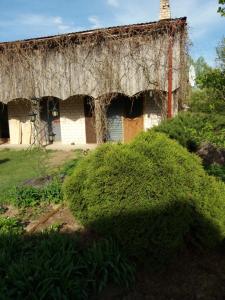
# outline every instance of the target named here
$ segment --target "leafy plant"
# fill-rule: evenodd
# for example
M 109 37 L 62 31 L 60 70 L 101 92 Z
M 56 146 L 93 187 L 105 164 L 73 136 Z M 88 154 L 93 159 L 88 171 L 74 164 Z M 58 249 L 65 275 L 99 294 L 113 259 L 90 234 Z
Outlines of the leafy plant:
M 54 177 L 52 181 L 42 189 L 42 200 L 45 201 L 51 202 L 56 204 L 61 202 L 63 197 L 61 188 L 62 184 L 61 179 L 57 177 Z
M 208 174 L 216 177 L 220 179 L 225 182 L 225 166 L 222 166 L 215 164 L 209 166 L 208 167 L 207 165 L 206 170 Z
M 23 227 L 21 223 L 15 218 L 4 217 L 0 216 L 0 235 L 15 234 L 21 234 L 23 231 Z
M 130 285 L 133 281 L 134 277 L 134 268 L 128 261 L 115 242 L 106 240 L 99 241 L 85 248 L 81 246 L 80 239 L 65 235 L 61 235 L 52 231 L 29 237 L 24 238 L 20 236 L 9 238 L 0 236 L 0 245 L 1 249 L 0 258 L 0 275 L 1 279 L 0 284 L 0 292 L 2 299 L 16 299 L 20 300 L 29 299 L 73 299 L 82 300 L 89 299 L 100 292 L 109 282 L 126 286 Z
M 11 189 L 9 196 L 10 198 L 11 203 L 18 207 L 30 207 L 38 205 L 43 202 L 55 203 L 59 203 L 62 199 L 61 185 L 62 185 L 61 181 L 58 177 L 54 177 L 52 181 L 50 183 L 43 187 L 34 187 L 25 185 L 17 186 Z
M 0 204 L 0 214 L 1 214 L 5 213 L 7 209 L 3 206 Z

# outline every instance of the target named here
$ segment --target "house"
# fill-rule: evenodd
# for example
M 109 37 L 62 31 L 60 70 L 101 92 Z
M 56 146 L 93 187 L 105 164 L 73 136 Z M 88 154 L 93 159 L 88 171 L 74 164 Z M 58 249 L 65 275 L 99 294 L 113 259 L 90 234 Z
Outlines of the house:
M 44 37 L 12 42 L 0 43 L 0 141 L 15 144 L 38 144 L 47 145 L 48 143 L 79 144 L 101 143 L 105 141 L 117 141 L 126 142 L 130 140 L 142 130 L 146 130 L 157 124 L 164 118 L 174 116 L 182 106 L 182 101 L 185 96 L 188 73 L 186 67 L 186 53 L 187 27 L 186 18 L 171 19 L 169 1 L 161 0 L 160 20 L 156 22 L 115 27 Z

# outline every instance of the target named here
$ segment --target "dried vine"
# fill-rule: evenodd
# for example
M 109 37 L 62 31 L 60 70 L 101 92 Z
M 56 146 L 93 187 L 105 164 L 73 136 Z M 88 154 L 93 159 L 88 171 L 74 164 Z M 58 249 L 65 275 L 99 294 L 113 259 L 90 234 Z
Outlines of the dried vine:
M 95 124 L 97 137 L 99 143 L 103 141 L 107 125 L 106 115 L 107 107 L 115 96 L 118 93 L 137 98 L 137 93 L 150 90 L 155 92 L 157 100 L 160 93 L 163 99 L 168 83 L 168 52 L 169 40 L 172 36 L 175 51 L 174 56 L 173 72 L 175 77 L 174 90 L 178 89 L 179 104 L 184 99 L 187 85 L 186 52 L 187 35 L 185 18 L 176 20 L 164 21 L 154 23 L 117 27 L 101 30 L 63 35 L 47 38 L 10 43 L 0 43 L 0 100 L 5 103 L 17 98 L 26 98 L 52 96 L 62 99 L 66 99 L 74 95 L 90 95 L 94 100 L 92 105 L 96 120 Z M 166 116 L 166 99 L 163 104 L 162 115 Z

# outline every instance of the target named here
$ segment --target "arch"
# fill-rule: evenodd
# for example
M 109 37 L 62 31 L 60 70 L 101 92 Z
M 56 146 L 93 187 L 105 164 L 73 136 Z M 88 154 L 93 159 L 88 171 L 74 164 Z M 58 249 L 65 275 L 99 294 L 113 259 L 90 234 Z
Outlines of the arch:
M 10 143 L 13 144 L 22 144 L 27 145 L 31 144 L 32 140 L 32 125 L 30 121 L 29 113 L 31 112 L 31 101 L 25 98 L 17 98 L 10 100 L 8 103 L 8 115 L 9 121 Z
M 93 97 L 83 94 L 75 94 L 77 95 L 72 95 L 64 100 L 60 102 L 60 110 L 61 118 L 60 116 L 61 127 L 62 143 L 75 145 L 76 144 L 86 144 L 87 142 L 86 122 L 85 109 L 85 102 L 87 99 L 89 103 L 93 103 Z
M 3 144 L 8 142 L 10 138 L 9 127 L 8 110 L 8 106 L 2 102 L 0 102 L 0 144 Z
M 50 144 L 54 142 L 61 142 L 61 135 L 60 114 L 60 98 L 53 96 L 44 96 L 40 98 L 39 102 L 40 120 L 41 124 L 40 133 L 40 137 L 42 144 L 46 144 L 46 145 Z

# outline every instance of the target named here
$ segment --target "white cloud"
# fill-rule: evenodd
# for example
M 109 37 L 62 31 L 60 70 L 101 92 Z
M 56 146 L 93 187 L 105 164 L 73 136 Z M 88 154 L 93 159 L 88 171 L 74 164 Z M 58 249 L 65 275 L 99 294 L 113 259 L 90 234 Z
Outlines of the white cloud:
M 195 56 L 203 55 L 211 64 L 215 55 L 215 47 L 223 33 L 221 29 L 224 28 L 224 18 L 221 18 L 217 12 L 217 1 L 213 0 L 189 0 L 185 1 L 177 0 L 171 0 L 171 9 L 173 18 L 187 16 L 190 37 L 194 45 L 191 50 L 192 54 L 196 52 Z M 119 3 L 119 9 L 112 11 L 114 18 L 110 23 L 115 25 L 123 24 L 129 24 L 153 21 L 157 21 L 159 18 L 160 0 L 124 0 Z
M 113 7 L 119 7 L 119 1 L 117 0 L 107 0 L 107 4 Z
M 20 15 L 16 21 L 16 23 L 21 23 L 19 24 L 27 25 L 39 28 L 40 32 L 44 30 L 48 30 L 49 32 L 62 33 L 77 31 L 79 29 L 75 27 L 73 23 L 68 23 L 63 20 L 60 16 L 52 16 L 33 14 L 27 14 L 25 15 Z
M 100 28 L 102 26 L 100 21 L 98 17 L 96 16 L 90 16 L 88 19 L 88 20 L 91 24 L 91 28 L 93 29 Z

